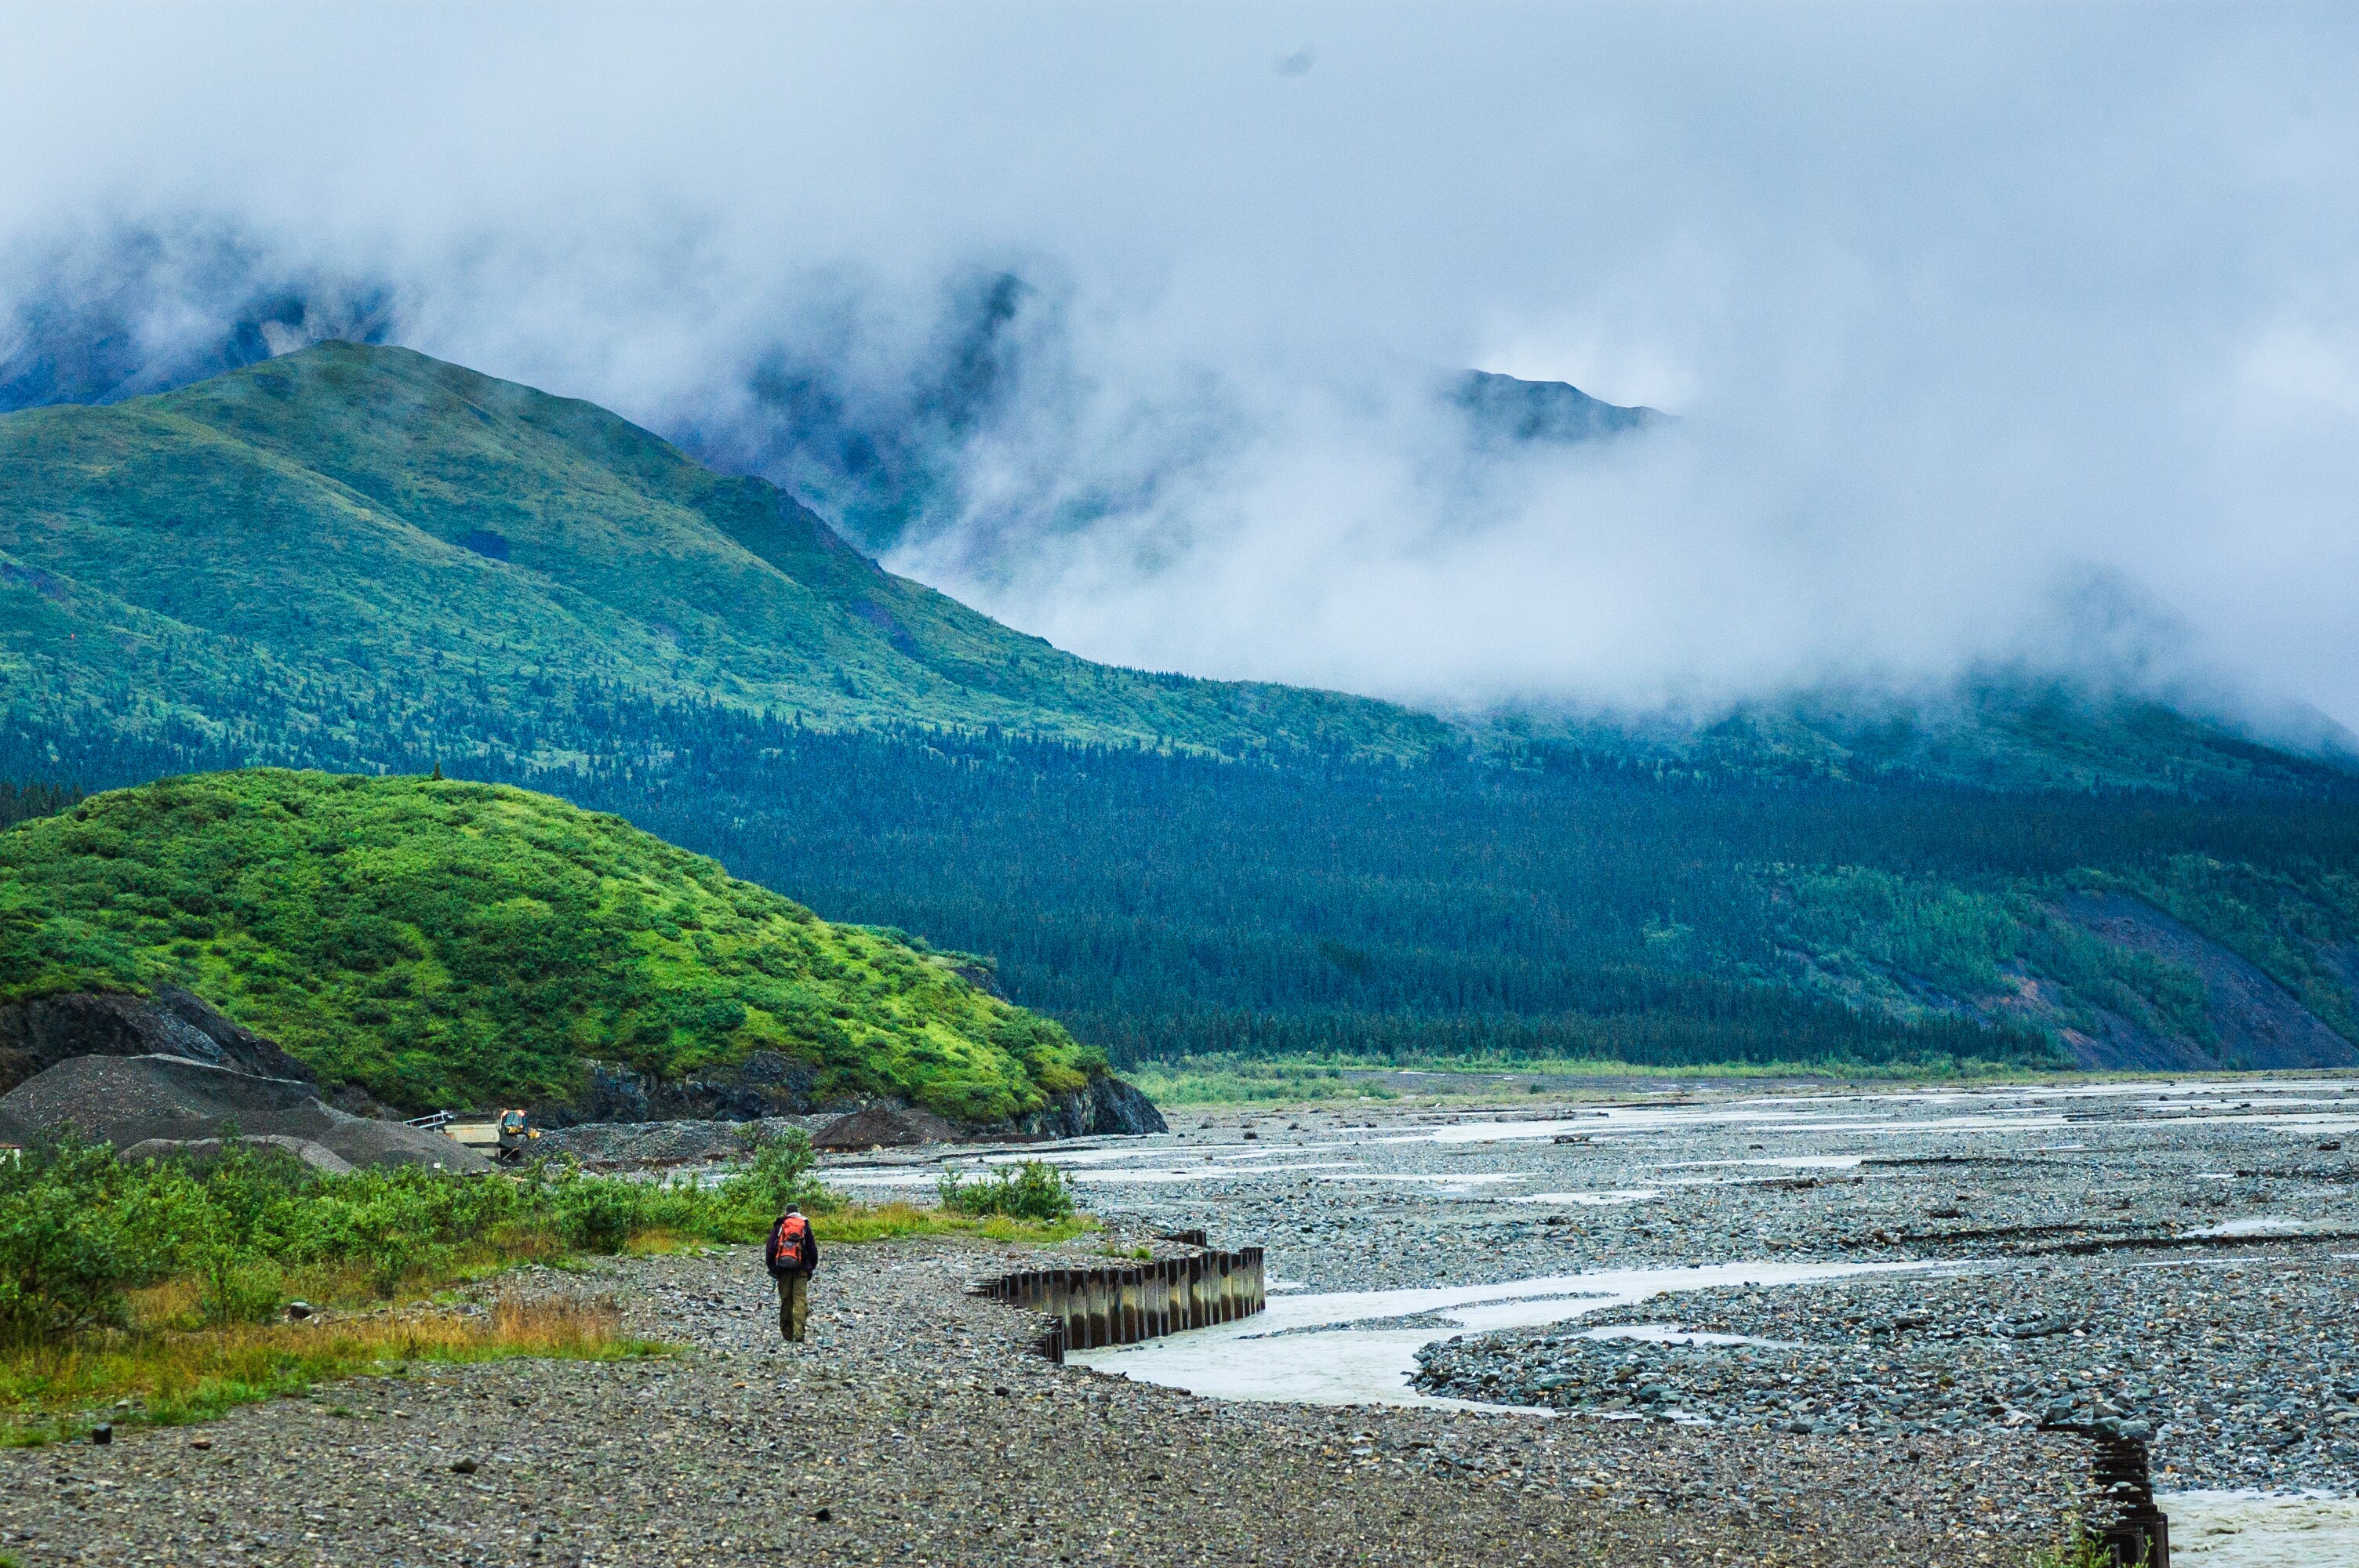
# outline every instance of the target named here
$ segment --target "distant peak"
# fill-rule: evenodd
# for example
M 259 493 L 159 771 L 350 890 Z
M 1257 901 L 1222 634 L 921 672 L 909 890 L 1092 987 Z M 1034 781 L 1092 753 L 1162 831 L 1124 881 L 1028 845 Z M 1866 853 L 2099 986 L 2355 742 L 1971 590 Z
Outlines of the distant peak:
M 1647 428 L 1672 418 L 1651 407 L 1616 406 L 1593 396 L 1567 382 L 1528 381 L 1498 373 L 1468 371 L 1456 377 L 1450 387 L 1450 400 L 1465 412 L 1479 435 L 1523 442 L 1570 444 L 1599 439 Z

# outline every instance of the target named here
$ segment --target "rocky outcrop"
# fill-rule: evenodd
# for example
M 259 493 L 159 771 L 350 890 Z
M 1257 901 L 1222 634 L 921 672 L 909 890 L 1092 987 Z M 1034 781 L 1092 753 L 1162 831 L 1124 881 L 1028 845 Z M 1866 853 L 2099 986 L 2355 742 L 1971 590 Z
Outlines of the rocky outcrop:
M 816 1073 L 809 1064 L 774 1052 L 757 1052 L 731 1067 L 677 1080 L 661 1079 L 614 1062 L 591 1061 L 582 1090 L 570 1100 L 546 1102 L 531 1108 L 536 1122 L 553 1128 L 594 1123 L 685 1120 L 749 1121 L 777 1116 L 858 1109 L 862 1102 L 855 1098 L 820 1103 L 815 1093 Z
M 835 1097 L 822 1101 L 814 1090 L 816 1074 L 810 1065 L 778 1054 L 763 1052 L 733 1067 L 679 1080 L 664 1080 L 615 1063 L 592 1062 L 582 1091 L 571 1100 L 549 1102 L 532 1108 L 537 1123 L 554 1129 L 594 1123 L 636 1123 L 691 1120 L 734 1122 L 832 1112 L 845 1118 L 876 1112 L 880 1134 L 855 1146 L 962 1139 L 1049 1139 L 1167 1131 L 1165 1119 L 1141 1092 L 1117 1078 L 1103 1075 L 1028 1115 L 1003 1123 L 961 1128 L 899 1100 Z M 924 1119 L 925 1129 L 940 1137 L 883 1137 L 883 1130 L 907 1131 L 893 1117 Z
M 1018 1120 L 1014 1130 L 1024 1136 L 1044 1139 L 1168 1132 L 1166 1119 L 1139 1089 L 1110 1075 L 1093 1078 L 1087 1086 L 1053 1100 L 1048 1107 Z
M 266 1078 L 310 1081 L 311 1071 L 268 1039 L 241 1026 L 190 991 L 165 986 L 149 997 L 111 993 L 71 993 L 0 1006 L 0 1095 L 60 1063 L 84 1056 L 134 1057 L 157 1055 L 179 1057 Z

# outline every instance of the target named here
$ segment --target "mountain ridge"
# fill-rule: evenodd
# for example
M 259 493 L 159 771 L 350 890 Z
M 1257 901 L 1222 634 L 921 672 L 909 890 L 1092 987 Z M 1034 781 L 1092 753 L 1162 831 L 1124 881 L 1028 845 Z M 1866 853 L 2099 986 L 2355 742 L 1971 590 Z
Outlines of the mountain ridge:
M 328 344 L 148 399 L 0 416 L 0 779 L 101 786 L 263 762 L 512 783 L 620 815 L 821 910 L 997 956 L 1006 989 L 1125 1062 L 1159 1052 L 1601 1053 L 1649 1061 L 2317 1062 L 2359 1036 L 2354 777 L 2147 700 L 2001 669 L 1929 698 L 1822 691 L 1699 717 L 1513 713 L 1450 720 L 1352 696 L 1111 669 L 1071 657 L 878 568 L 799 503 L 760 480 L 714 472 L 619 416 L 396 350 Z
M 336 728 L 338 712 L 386 707 L 385 673 L 450 670 L 492 719 L 530 697 L 534 681 L 603 680 L 652 695 L 795 713 L 810 723 L 927 721 L 1234 750 L 1268 742 L 1419 753 L 1448 737 L 1442 722 L 1374 700 L 1263 684 L 1201 681 L 1093 665 L 881 568 L 766 481 L 717 474 L 616 416 L 393 349 L 327 343 L 169 393 L 99 408 L 63 405 L 0 416 L 0 587 L 23 611 L 0 623 L 0 669 L 14 697 L 99 695 L 143 660 L 226 665 L 288 709 L 284 729 Z M 201 705 L 186 717 L 201 730 L 231 722 Z M 154 675 L 114 686 L 163 686 Z

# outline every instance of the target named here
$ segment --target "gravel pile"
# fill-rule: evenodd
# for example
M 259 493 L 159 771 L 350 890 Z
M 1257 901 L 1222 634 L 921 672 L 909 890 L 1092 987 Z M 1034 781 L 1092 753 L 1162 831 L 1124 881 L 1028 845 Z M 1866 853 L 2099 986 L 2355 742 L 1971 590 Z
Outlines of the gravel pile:
M 125 1151 L 158 1140 L 165 1146 L 215 1140 L 230 1134 L 268 1136 L 317 1145 L 347 1165 L 438 1164 L 453 1171 L 488 1171 L 491 1162 L 444 1135 L 346 1113 L 321 1102 L 310 1082 L 257 1076 L 174 1055 L 77 1057 L 51 1066 L 0 1098 L 0 1116 L 35 1130 L 70 1127 L 85 1139 L 103 1140 Z M 150 1154 L 177 1152 L 168 1147 L 150 1147 Z
M 1875 1277 L 1770 1290 L 1710 1290 L 1582 1320 L 1579 1329 L 1455 1338 L 1421 1355 L 1420 1387 L 1454 1397 L 1592 1411 L 1675 1413 L 1680 1418 L 1799 1433 L 1896 1435 L 2071 1423 L 2149 1439 L 2158 1476 L 2173 1488 L 2359 1488 L 2359 1260 L 2310 1248 L 2228 1261 L 2170 1266 L 2041 1264 L 1940 1277 Z M 1653 1344 L 1593 1336 L 1603 1325 L 1648 1323 L 1651 1326 L 1780 1342 L 1767 1345 Z
M 2056 1538 L 2082 1479 L 2073 1445 L 2012 1433 L 1930 1433 L 1909 1455 L 1879 1447 L 1631 1422 L 1561 1422 L 1451 1411 L 1224 1404 L 1049 1364 L 1023 1349 L 1035 1329 L 1016 1313 L 962 1294 L 964 1281 L 1038 1255 L 933 1242 L 832 1249 L 815 1289 L 811 1342 L 788 1353 L 776 1344 L 775 1301 L 750 1249 L 612 1263 L 583 1276 L 529 1275 L 527 1289 L 620 1294 L 629 1325 L 683 1345 L 677 1357 L 611 1364 L 509 1363 L 349 1383 L 241 1411 L 202 1428 L 121 1431 L 113 1444 L 0 1453 L 0 1548 L 34 1563 L 222 1564 L 1127 1563 L 1889 1563 L 1896 1541 L 1948 1563 L 2018 1565 L 2027 1548 Z
M 356 1167 L 323 1145 L 310 1140 L 270 1134 L 243 1134 L 236 1138 L 214 1138 L 188 1140 L 146 1139 L 121 1151 L 123 1160 L 177 1160 L 207 1167 L 236 1149 L 281 1150 L 324 1174 L 338 1175 L 352 1173 Z

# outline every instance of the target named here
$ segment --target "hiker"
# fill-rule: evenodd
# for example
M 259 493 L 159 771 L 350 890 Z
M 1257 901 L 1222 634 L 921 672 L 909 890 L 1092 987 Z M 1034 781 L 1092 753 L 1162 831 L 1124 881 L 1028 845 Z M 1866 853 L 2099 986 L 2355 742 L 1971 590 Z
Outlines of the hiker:
M 789 1205 L 774 1225 L 766 1249 L 766 1264 L 779 1292 L 779 1323 L 783 1336 L 789 1342 L 804 1341 L 809 1308 L 809 1283 L 818 1258 L 816 1244 L 810 1224 L 797 1206 Z

